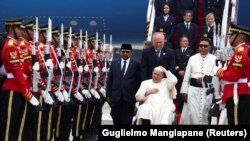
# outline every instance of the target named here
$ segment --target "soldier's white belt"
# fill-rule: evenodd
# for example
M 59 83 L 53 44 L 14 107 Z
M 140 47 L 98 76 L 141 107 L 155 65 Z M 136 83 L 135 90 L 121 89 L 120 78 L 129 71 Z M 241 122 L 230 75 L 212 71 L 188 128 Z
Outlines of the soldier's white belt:
M 14 78 L 14 75 L 11 73 L 7 73 L 7 78 Z
M 238 83 L 247 83 L 248 81 L 248 79 L 246 78 L 241 78 L 237 81 L 236 82 L 232 82 L 226 81 L 225 84 L 226 85 Z
M 11 78 L 9 79 L 15 78 L 13 74 L 11 73 L 7 73 L 7 78 Z M 24 78 L 27 79 L 29 77 L 27 75 L 23 74 Z
M 237 91 L 238 87 L 238 83 L 247 83 L 248 79 L 246 78 L 242 78 L 237 81 L 235 82 L 229 82 L 227 81 L 226 80 L 225 85 L 234 84 L 233 95 L 233 100 L 235 105 L 238 105 L 238 95 Z

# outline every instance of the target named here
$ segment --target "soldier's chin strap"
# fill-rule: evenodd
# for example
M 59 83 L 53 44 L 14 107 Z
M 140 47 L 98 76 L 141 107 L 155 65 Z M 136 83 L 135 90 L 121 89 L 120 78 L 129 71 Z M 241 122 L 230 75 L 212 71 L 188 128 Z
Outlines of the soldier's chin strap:
M 247 53 L 249 58 L 250 56 L 250 48 L 248 46 L 248 52 Z M 250 43 L 250 36 L 246 37 L 248 38 L 246 42 Z
M 17 39 L 18 39 L 18 37 L 16 33 L 15 28 L 13 25 L 12 27 L 14 34 L 14 38 Z
M 43 39 L 44 37 L 44 39 L 46 43 L 46 38 L 44 34 L 42 33 L 41 32 Z
M 58 45 L 58 43 L 55 37 L 53 36 L 52 35 L 53 40 L 54 40 L 56 45 Z
M 237 33 L 232 42 L 232 46 L 234 44 L 236 40 L 239 35 L 239 33 Z
M 25 30 L 31 42 L 33 40 L 30 34 L 29 33 L 27 28 L 25 28 Z

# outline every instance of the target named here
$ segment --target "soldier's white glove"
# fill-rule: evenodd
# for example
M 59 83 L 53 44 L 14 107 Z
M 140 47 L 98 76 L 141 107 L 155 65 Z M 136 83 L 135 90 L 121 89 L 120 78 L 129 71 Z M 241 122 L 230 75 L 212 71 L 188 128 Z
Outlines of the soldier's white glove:
M 106 98 L 106 91 L 102 86 L 99 91 L 100 91 L 104 98 L 105 96 Z
M 59 65 L 60 69 L 64 69 L 65 67 L 65 63 L 64 62 L 60 62 Z
M 58 101 L 63 102 L 64 102 L 64 98 L 63 95 L 59 89 L 55 94 L 57 96 L 58 100 Z
M 89 69 L 88 65 L 85 65 L 84 67 L 84 71 L 87 71 L 85 72 L 89 71 Z
M 53 69 L 53 64 L 52 59 L 47 59 L 45 63 L 47 67 L 50 67 L 48 68 Z
M 38 71 L 40 68 L 39 62 L 35 62 L 35 63 L 32 67 L 32 68 L 34 71 Z
M 49 93 L 45 93 L 47 92 L 42 90 L 41 92 L 42 94 L 43 99 L 44 97 L 44 102 L 47 104 L 51 105 L 55 102 L 54 101 L 50 95 Z
M 66 65 L 70 70 L 71 67 L 71 62 L 69 60 Z
M 63 93 L 64 99 L 67 103 L 68 102 L 70 101 L 70 97 L 65 89 L 64 91 L 63 89 L 62 95 Z
M 34 106 L 38 106 L 39 104 L 39 100 L 38 102 L 37 98 L 34 97 L 36 96 L 32 96 L 32 98 L 28 101 Z
M 105 67 L 103 67 L 102 69 L 102 73 L 103 71 L 104 73 L 107 72 L 107 68 Z
M 236 4 L 236 0 L 231 0 L 232 7 L 233 6 L 237 5 Z
M 100 99 L 100 96 L 98 92 L 93 88 L 90 90 L 92 94 L 93 94 L 96 99 Z
M 218 101 L 217 100 L 216 104 L 219 104 L 219 108 L 221 111 L 225 109 L 225 104 L 222 104 L 222 100 Z
M 86 98 L 90 99 L 91 98 L 91 94 L 90 93 L 88 90 L 84 89 L 83 91 L 82 89 L 82 92 Z
M 83 72 L 83 68 L 81 64 L 78 68 L 78 72 L 82 73 Z
M 95 67 L 94 70 L 94 72 L 98 73 L 99 72 L 99 68 L 97 67 Z
M 78 91 L 75 95 L 74 93 L 74 96 L 77 100 L 82 101 L 83 101 L 83 97 Z

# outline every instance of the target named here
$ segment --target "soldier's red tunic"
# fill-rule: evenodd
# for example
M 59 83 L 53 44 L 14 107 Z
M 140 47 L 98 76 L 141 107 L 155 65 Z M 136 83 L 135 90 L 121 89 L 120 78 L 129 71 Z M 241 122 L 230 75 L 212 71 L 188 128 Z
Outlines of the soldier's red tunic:
M 12 90 L 18 92 L 19 92 L 24 96 L 26 100 L 30 100 L 31 99 L 33 95 L 32 94 L 29 90 L 29 88 L 26 82 L 27 82 L 26 77 L 24 73 L 24 62 L 20 47 L 18 47 L 18 44 L 16 40 L 8 36 L 5 43 L 3 48 L 2 55 L 3 63 L 7 73 L 7 78 L 4 82 L 2 89 L 5 90 Z
M 223 104 L 224 103 L 228 100 L 226 99 L 233 97 L 234 93 L 234 88 L 238 89 L 237 90 L 237 95 L 248 94 L 250 94 L 247 82 L 247 76 L 249 73 L 247 70 L 250 64 L 249 65 L 247 53 L 248 49 L 248 45 L 244 43 L 239 45 L 235 48 L 235 49 L 234 53 L 228 65 L 226 70 L 220 69 L 217 72 L 217 76 L 222 79 L 226 81 L 224 87 L 222 99 Z
M 23 38 L 21 36 L 18 41 L 18 45 L 20 48 L 21 52 L 23 56 L 23 61 L 24 61 L 23 63 L 24 67 L 23 71 L 26 76 L 26 81 L 28 88 L 31 88 L 32 85 L 31 82 L 32 66 L 31 68 L 32 64 L 31 53 L 30 43 Z

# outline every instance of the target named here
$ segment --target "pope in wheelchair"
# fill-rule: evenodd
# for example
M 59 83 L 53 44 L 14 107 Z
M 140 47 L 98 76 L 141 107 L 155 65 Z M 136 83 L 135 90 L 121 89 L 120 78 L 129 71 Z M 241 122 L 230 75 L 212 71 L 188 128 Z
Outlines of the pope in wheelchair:
M 160 125 L 171 125 L 175 120 L 175 106 L 172 99 L 176 98 L 176 91 L 175 86 L 177 82 L 177 79 L 172 73 L 161 66 L 158 66 L 153 70 L 152 75 L 152 79 L 146 80 L 142 82 L 140 87 L 135 96 L 137 101 L 140 103 L 136 116 L 136 124 L 139 125 L 143 124 Z

